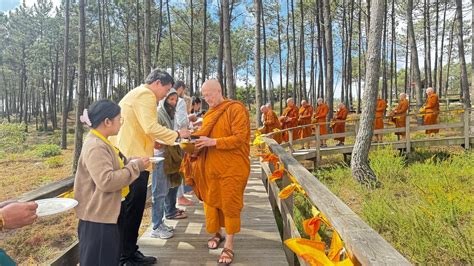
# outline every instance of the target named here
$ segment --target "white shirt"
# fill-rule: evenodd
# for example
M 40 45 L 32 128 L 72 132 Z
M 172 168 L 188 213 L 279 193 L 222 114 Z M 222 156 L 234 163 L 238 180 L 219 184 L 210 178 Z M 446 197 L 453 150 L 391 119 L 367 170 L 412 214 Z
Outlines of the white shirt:
M 177 103 L 174 121 L 174 130 L 178 130 L 184 128 L 188 128 L 189 124 L 187 109 L 186 103 L 184 99 L 178 97 L 178 101 Z

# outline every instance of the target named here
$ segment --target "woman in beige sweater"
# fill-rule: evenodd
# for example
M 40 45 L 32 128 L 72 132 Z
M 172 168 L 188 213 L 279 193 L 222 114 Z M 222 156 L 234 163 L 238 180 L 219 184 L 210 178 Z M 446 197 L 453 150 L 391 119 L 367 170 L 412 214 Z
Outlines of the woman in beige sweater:
M 80 265 L 118 265 L 120 256 L 120 236 L 117 221 L 121 208 L 121 199 L 128 194 L 128 187 L 150 163 L 148 158 L 142 158 L 127 160 L 119 150 L 111 144 L 108 138 L 117 134 L 122 124 L 119 106 L 111 101 L 107 100 L 100 100 L 90 106 L 89 111 L 85 110 L 80 120 L 91 128 L 83 146 L 79 160 L 74 185 L 74 197 L 79 202 L 75 209 L 79 220 L 78 230 L 80 251 Z

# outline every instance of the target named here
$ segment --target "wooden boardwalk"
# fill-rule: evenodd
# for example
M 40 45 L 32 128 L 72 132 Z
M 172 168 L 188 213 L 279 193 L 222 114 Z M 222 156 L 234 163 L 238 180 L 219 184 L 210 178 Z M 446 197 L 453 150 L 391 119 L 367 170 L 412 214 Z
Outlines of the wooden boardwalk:
M 459 146 L 464 145 L 466 141 L 465 137 L 445 137 L 441 138 L 432 138 L 415 140 L 411 140 L 410 144 L 412 148 L 422 147 L 441 146 Z M 349 145 L 339 146 L 330 146 L 326 148 L 319 148 L 319 152 L 321 156 L 326 155 L 344 154 L 348 154 L 352 152 L 354 145 L 350 143 Z M 310 160 L 314 159 L 317 155 L 317 148 L 313 148 L 307 149 L 295 149 L 292 153 L 293 157 L 299 161 L 304 160 Z M 371 143 L 371 149 L 376 149 L 382 147 L 391 147 L 394 149 L 407 149 L 407 141 L 394 141 L 396 142 L 378 143 Z M 474 137 L 469 137 L 469 141 L 470 145 L 474 145 Z M 283 146 L 288 146 L 284 144 Z
M 283 248 L 280 236 L 269 201 L 267 193 L 261 179 L 261 168 L 258 161 L 252 161 L 251 174 L 245 191 L 244 202 L 244 208 L 242 214 L 242 228 L 240 233 L 236 235 L 234 248 L 235 254 L 233 265 L 288 265 Z M 205 222 L 202 203 L 195 206 L 185 207 L 189 218 L 181 220 L 166 220 L 167 224 L 175 227 L 175 234 L 173 238 L 165 240 L 150 237 L 151 227 L 145 232 L 139 240 L 140 250 L 146 255 L 156 256 L 158 260 L 157 265 L 217 265 L 217 260 L 223 246 L 216 250 L 208 250 L 207 245 L 207 240 L 210 236 L 205 229 Z

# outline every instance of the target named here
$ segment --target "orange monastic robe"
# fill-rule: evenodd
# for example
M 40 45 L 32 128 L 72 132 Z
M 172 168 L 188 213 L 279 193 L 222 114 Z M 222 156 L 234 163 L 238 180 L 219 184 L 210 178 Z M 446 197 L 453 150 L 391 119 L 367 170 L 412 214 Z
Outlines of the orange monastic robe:
M 196 136 L 206 136 L 217 140 L 216 146 L 201 149 L 197 155 L 186 154 L 181 169 L 186 179 L 187 184 L 192 185 L 196 196 L 204 202 L 204 206 L 206 221 L 206 230 L 210 233 L 216 233 L 224 226 L 227 234 L 234 234 L 240 232 L 240 214 L 243 207 L 243 196 L 250 172 L 250 126 L 249 113 L 243 104 L 237 101 L 227 100 L 210 109 L 203 118 L 202 129 L 192 134 Z
M 328 133 L 327 131 L 326 118 L 329 111 L 329 108 L 327 104 L 323 103 L 322 104 L 317 106 L 316 112 L 313 117 L 313 122 L 319 124 L 320 131 L 320 135 L 324 135 Z
M 428 97 L 428 98 L 425 105 L 425 108 L 424 125 L 430 125 L 437 124 L 437 120 L 439 111 L 439 101 L 438 96 L 434 93 Z M 439 129 L 434 129 L 430 130 L 426 130 L 426 134 L 437 133 L 439 132 Z
M 380 99 L 377 99 L 376 113 L 375 116 L 374 129 L 383 129 L 384 127 L 383 117 L 387 107 L 387 104 L 385 100 L 378 98 Z
M 263 134 L 272 133 L 275 128 L 280 129 L 281 129 L 281 125 L 275 112 L 273 111 L 269 111 L 271 112 L 264 113 L 264 119 L 263 126 L 260 130 L 261 133 Z
M 311 124 L 311 120 L 313 113 L 313 108 L 312 106 L 308 104 L 308 105 L 300 107 L 299 112 L 298 126 Z M 312 132 L 312 130 L 311 125 L 300 130 L 299 134 L 299 138 L 305 138 L 311 136 Z
M 260 130 L 261 133 L 264 134 L 270 133 L 274 131 L 274 129 L 281 129 L 281 125 L 276 114 L 273 110 L 270 111 L 264 114 L 264 121 L 263 123 L 264 125 Z M 281 133 L 275 133 L 277 134 L 273 134 L 272 138 L 280 144 L 282 140 Z
M 333 133 L 344 133 L 345 131 L 345 119 L 346 121 L 349 112 L 347 108 L 345 107 L 340 108 L 335 115 L 334 120 L 337 121 L 344 121 L 344 122 L 335 123 L 333 129 Z M 345 137 L 341 137 L 339 138 L 335 138 L 335 140 L 337 140 L 343 143 L 345 141 Z
M 298 109 L 295 105 L 291 107 L 287 106 L 283 112 L 282 116 L 280 117 L 280 121 L 282 125 L 282 129 L 285 129 L 295 127 L 298 125 Z M 285 131 L 283 135 L 283 140 L 286 142 L 290 141 L 289 140 L 289 133 Z M 296 136 L 297 130 L 293 132 L 294 139 L 296 139 L 297 134 Z M 286 118 L 289 118 L 289 120 L 285 122 Z
M 404 128 L 406 125 L 406 121 L 407 111 L 409 107 L 409 103 L 407 99 L 402 99 L 397 106 L 393 111 L 394 116 L 397 116 L 393 119 L 395 120 L 395 124 L 397 128 Z M 405 133 L 403 132 L 397 132 L 394 134 L 405 136 Z

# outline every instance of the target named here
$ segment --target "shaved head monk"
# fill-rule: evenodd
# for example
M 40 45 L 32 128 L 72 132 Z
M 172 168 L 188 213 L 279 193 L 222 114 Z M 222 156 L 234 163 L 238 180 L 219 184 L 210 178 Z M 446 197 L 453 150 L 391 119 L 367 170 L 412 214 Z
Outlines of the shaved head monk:
M 187 154 L 183 160 L 183 165 L 181 169 L 185 176 L 187 184 L 192 185 L 196 196 L 204 202 L 204 209 L 206 221 L 206 231 L 212 235 L 207 244 L 209 249 L 217 249 L 221 243 L 225 241 L 224 248 L 217 262 L 227 265 L 231 263 L 234 257 L 233 246 L 234 235 L 239 232 L 241 223 L 240 214 L 243 207 L 243 196 L 250 172 L 250 123 L 248 111 L 241 102 L 225 99 L 222 95 L 222 90 L 220 84 L 217 80 L 208 80 L 202 86 L 201 93 L 210 108 L 203 118 L 203 124 L 201 129 L 193 134 L 200 137 L 196 141 L 195 147 L 199 150 L 192 155 Z M 225 228 L 226 234 L 225 239 L 220 228 Z
M 298 108 L 295 106 L 293 98 L 288 98 L 287 101 L 287 105 L 279 119 L 283 129 L 295 127 L 298 125 Z M 289 140 L 289 135 L 288 131 L 287 131 L 283 133 L 283 140 L 286 142 L 290 141 Z M 293 130 L 293 139 L 297 139 L 297 130 Z

